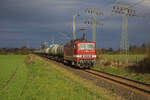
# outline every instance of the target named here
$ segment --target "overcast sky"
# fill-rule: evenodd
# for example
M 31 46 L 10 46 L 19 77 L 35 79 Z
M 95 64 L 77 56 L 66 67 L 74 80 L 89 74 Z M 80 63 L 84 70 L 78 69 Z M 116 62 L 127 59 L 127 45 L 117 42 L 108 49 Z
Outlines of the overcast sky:
M 87 8 L 96 8 L 104 12 L 104 16 L 97 16 L 97 21 L 104 23 L 104 27 L 97 27 L 97 47 L 105 48 L 109 48 L 111 47 L 115 49 L 120 47 L 120 43 L 122 27 L 122 18 L 120 15 L 112 14 L 112 9 L 113 5 L 116 0 L 0 0 L 0 47 L 20 47 L 24 45 L 37 48 L 40 46 L 40 42 L 49 41 L 54 39 L 59 43 L 68 42 L 69 38 L 72 39 L 72 15 L 78 13 L 80 14 L 79 21 L 77 25 L 77 29 L 82 28 L 87 28 L 87 37 L 90 41 L 92 36 L 91 29 L 91 25 L 84 25 L 84 21 L 92 17 L 83 11 Z M 150 4 L 150 0 L 146 0 L 133 8 L 136 9 L 138 16 L 144 16 L 142 17 L 128 17 L 128 28 L 129 40 L 130 44 L 135 45 L 133 44 L 140 45 L 149 41 L 150 39 L 150 16 Z M 118 0 L 116 1 L 125 4 L 133 5 L 142 0 Z M 81 33 L 77 32 L 77 36 L 81 36 Z

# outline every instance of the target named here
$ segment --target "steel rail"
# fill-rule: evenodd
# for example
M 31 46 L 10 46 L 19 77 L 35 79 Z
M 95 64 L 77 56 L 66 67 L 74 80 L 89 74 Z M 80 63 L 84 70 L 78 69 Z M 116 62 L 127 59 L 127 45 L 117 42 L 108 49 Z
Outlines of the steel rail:
M 85 69 L 87 70 L 83 70 L 83 71 L 96 76 L 107 79 L 108 80 L 113 81 L 113 82 L 121 84 L 128 87 L 133 88 L 137 90 L 141 91 L 150 95 L 150 84 L 147 84 L 133 80 L 129 79 L 119 76 L 105 72 L 92 69 Z

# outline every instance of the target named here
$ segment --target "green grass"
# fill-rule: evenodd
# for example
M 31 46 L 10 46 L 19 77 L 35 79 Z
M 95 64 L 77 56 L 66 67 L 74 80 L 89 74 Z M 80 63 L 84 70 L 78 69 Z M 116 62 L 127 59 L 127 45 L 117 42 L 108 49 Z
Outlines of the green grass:
M 140 61 L 146 57 L 146 55 L 142 54 L 144 55 L 140 54 L 142 55 L 125 55 L 121 54 L 123 55 L 115 54 L 101 54 L 100 57 L 102 57 L 106 59 L 119 60 L 124 61 L 128 60 L 130 62 Z
M 27 71 L 23 63 L 24 59 L 27 56 L 18 56 L 20 55 L 12 56 L 9 55 L 5 56 L 0 56 L 0 66 L 1 64 L 0 71 L 0 80 L 1 82 L 0 87 L 2 87 L 11 77 L 14 72 L 15 72 L 16 68 L 18 68 L 16 73 L 12 80 L 8 83 L 6 87 L 0 91 L 0 100 L 16 100 L 19 96 L 22 90 L 26 80 L 27 72 Z
M 16 73 L 12 80 L 8 83 L 6 87 L 1 90 L 0 91 L 0 100 L 19 100 L 17 99 L 24 100 L 92 100 L 96 99 L 105 100 L 110 100 L 109 95 L 102 93 L 100 93 L 95 91 L 96 88 L 92 86 L 88 86 L 89 82 L 86 86 L 79 79 L 64 72 L 59 69 L 58 71 L 58 67 L 56 68 L 52 67 L 55 65 L 51 64 L 49 64 L 38 59 L 34 56 L 30 57 L 18 55 L 0 55 L 0 88 L 2 88 L 11 77 L 16 70 Z M 118 75 L 122 76 L 136 80 L 147 83 L 150 83 L 150 74 L 143 74 L 132 72 L 125 68 L 107 67 L 105 67 L 95 66 L 95 69 L 103 70 L 103 71 L 112 73 Z
M 6 55 L 0 55 L 0 87 L 4 85 L 6 82 L 7 81 L 9 80 L 12 75 L 16 70 L 17 67 L 22 66 L 22 63 L 24 59 L 26 56 L 12 55 L 14 56 Z
M 59 70 L 56 70 L 53 66 L 41 61 L 34 56 L 31 56 L 34 58 L 23 56 L 12 56 L 9 55 L 5 56 L 0 56 L 0 65 L 2 65 L 2 67 L 0 67 L 0 86 L 4 85 L 10 77 L 14 72 L 16 68 L 18 68 L 16 73 L 14 77 L 9 83 L 6 87 L 1 90 L 0 91 L 0 100 L 49 100 L 108 100 L 109 97 L 106 98 L 106 95 L 97 93 L 93 88 L 90 88 L 79 82 L 74 80 Z

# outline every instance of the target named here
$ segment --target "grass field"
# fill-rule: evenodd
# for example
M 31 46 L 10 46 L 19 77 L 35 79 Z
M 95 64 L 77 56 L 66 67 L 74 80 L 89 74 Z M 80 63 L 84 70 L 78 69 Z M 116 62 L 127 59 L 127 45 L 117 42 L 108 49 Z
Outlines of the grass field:
M 49 66 L 54 66 L 41 61 L 34 56 L 30 57 L 24 56 L 11 56 L 7 55 L 9 56 L 0 56 L 0 100 L 114 100 L 116 99 L 111 99 L 110 95 L 105 94 L 103 91 L 100 93 L 95 91 L 95 90 L 96 89 L 87 87 L 88 85 L 84 86 L 86 85 L 80 83 L 79 78 L 74 78 L 76 77 L 71 78 L 65 73 L 65 74 L 58 70 Z M 76 81 L 73 79 L 77 79 Z
M 128 60 L 130 62 L 140 61 L 146 57 L 146 55 L 142 54 L 144 55 L 140 54 L 142 55 L 126 55 L 120 54 L 122 55 L 116 54 L 102 54 L 98 56 L 102 57 L 106 59 L 119 60 L 124 61 Z
M 0 100 L 17 100 L 18 97 L 21 92 L 25 82 L 26 81 L 27 71 L 23 63 L 26 56 L 20 56 L 16 55 L 10 56 L 11 55 L 3 56 L 1 54 L 0 59 L 0 89 L 1 87 L 0 94 Z
M 18 70 L 19 66 L 22 66 L 20 65 L 22 61 L 23 63 L 23 61 L 25 57 L 26 56 L 0 56 L 0 67 L 1 65 L 0 70 L 0 80 L 1 78 L 0 86 L 3 86 L 11 77 L 16 70 Z

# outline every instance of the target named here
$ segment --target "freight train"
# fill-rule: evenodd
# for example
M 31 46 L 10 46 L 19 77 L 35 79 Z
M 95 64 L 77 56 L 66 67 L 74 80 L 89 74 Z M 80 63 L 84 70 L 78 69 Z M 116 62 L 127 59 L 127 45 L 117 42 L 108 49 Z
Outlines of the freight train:
M 96 61 L 96 42 L 94 41 L 88 41 L 83 38 L 79 39 L 73 40 L 72 39 L 69 43 L 65 44 L 58 45 L 58 44 L 53 45 L 45 49 L 41 49 L 41 50 L 35 52 L 36 54 L 40 54 L 46 56 L 50 58 L 52 58 L 58 61 L 71 64 L 71 65 L 81 68 L 90 68 L 95 65 Z

